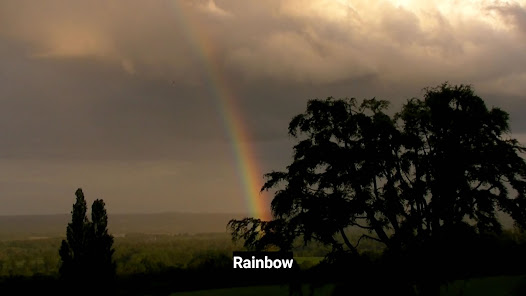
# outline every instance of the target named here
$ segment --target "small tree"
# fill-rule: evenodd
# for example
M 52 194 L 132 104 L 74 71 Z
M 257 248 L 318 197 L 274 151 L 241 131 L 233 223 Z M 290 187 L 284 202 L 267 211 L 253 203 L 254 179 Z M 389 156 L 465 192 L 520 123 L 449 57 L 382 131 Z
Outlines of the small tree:
M 108 218 L 105 208 L 105 204 L 102 199 L 97 199 L 92 206 L 92 222 L 89 221 L 86 214 L 87 208 L 86 202 L 82 189 L 78 188 L 76 192 L 76 201 L 73 206 L 72 215 L 72 220 L 67 227 L 67 239 L 63 240 L 59 252 L 62 262 L 61 266 L 59 270 L 61 278 L 72 284 L 90 283 L 88 288 L 93 288 L 94 283 L 108 284 L 115 276 L 115 264 L 112 260 L 112 256 L 114 252 L 113 246 L 113 236 L 109 234 L 107 228 Z

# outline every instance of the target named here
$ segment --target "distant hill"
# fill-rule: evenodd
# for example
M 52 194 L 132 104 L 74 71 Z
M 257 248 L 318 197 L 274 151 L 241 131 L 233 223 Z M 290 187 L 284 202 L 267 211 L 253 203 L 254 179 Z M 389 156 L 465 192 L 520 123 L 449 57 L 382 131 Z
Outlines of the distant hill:
M 247 216 L 242 214 L 208 213 L 165 213 L 143 214 L 111 214 L 110 212 L 109 217 L 108 228 L 113 235 L 117 237 L 135 233 L 154 234 L 186 234 L 209 233 L 225 233 L 228 221 L 232 219 L 239 219 Z M 71 221 L 71 214 L 58 214 L 56 215 L 34 215 L 0 216 L 0 240 L 25 239 L 35 239 L 51 237 L 65 237 L 67 224 Z M 512 219 L 507 215 L 500 213 L 499 217 L 504 228 L 510 228 L 514 225 Z
M 165 213 L 143 214 L 110 214 L 109 215 L 108 227 L 111 233 L 116 236 L 120 236 L 131 233 L 146 233 L 179 234 L 186 233 L 190 234 L 201 233 L 211 233 L 226 232 L 226 225 L 230 219 L 238 219 L 247 216 L 242 214 L 206 213 Z M 13 239 L 36 239 L 46 237 L 60 237 L 65 236 L 67 224 L 71 221 L 71 214 L 58 214 L 56 215 L 29 215 L 7 216 L 0 216 L 0 240 Z

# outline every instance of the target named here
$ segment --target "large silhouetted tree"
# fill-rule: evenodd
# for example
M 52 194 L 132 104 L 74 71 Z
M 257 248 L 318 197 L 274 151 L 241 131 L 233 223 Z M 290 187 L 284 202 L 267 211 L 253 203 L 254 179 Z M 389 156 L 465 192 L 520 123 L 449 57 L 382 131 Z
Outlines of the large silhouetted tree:
M 114 278 L 115 274 L 115 264 L 112 259 L 114 251 L 112 247 L 113 243 L 113 236 L 109 234 L 107 229 L 108 219 L 103 200 L 99 199 L 94 201 L 91 212 L 92 220 L 89 221 L 86 214 L 87 210 L 86 201 L 81 188 L 76 191 L 76 201 L 73 206 L 72 215 L 72 220 L 67 227 L 66 240 L 63 240 L 59 251 L 62 262 L 60 269 L 60 274 L 62 278 L 72 285 L 83 285 L 85 289 L 92 291 L 98 286 L 108 285 Z
M 289 134 L 296 139 L 293 162 L 283 171 L 269 173 L 262 190 L 274 189 L 276 192 L 271 204 L 273 221 L 263 221 L 251 218 L 229 221 L 235 239 L 243 238 L 247 247 L 262 249 L 272 245 L 290 249 L 295 238 L 301 237 L 306 242 L 316 240 L 332 246 L 335 251 L 347 250 L 357 256 L 360 239 L 373 239 L 385 244 L 388 254 L 410 254 L 419 265 L 415 265 L 415 274 L 428 272 L 440 265 L 442 247 L 453 239 L 476 236 L 489 232 L 501 232 L 501 225 L 497 218 L 498 210 L 509 214 L 520 228 L 526 228 L 526 163 L 520 155 L 526 149 L 509 136 L 509 118 L 507 113 L 498 108 L 488 109 L 483 100 L 475 94 L 470 86 L 453 86 L 446 83 L 434 88 L 427 88 L 423 99 L 410 99 L 394 117 L 386 113 L 389 102 L 375 99 L 365 100 L 360 104 L 354 99 L 310 100 L 306 112 L 293 118 L 289 126 Z M 346 230 L 351 226 L 367 230 L 354 245 L 347 236 Z

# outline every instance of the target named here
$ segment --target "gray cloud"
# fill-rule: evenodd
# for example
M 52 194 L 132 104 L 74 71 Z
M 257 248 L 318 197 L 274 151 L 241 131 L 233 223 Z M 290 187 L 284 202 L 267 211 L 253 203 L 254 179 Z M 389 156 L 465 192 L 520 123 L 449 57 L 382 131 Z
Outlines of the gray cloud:
M 511 25 L 521 33 L 526 36 L 526 7 L 521 6 L 519 3 L 510 3 L 506 2 L 500 5 L 498 4 L 493 6 L 489 6 L 487 9 L 497 11 L 501 16 L 505 22 Z

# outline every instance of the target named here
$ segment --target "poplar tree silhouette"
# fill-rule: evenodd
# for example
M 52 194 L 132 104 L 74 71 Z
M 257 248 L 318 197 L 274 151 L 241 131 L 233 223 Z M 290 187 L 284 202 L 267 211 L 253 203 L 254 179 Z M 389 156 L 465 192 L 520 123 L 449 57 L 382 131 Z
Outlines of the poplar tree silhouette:
M 59 251 L 62 262 L 59 271 L 61 279 L 72 285 L 83 285 L 88 290 L 96 289 L 100 286 L 106 286 L 111 283 L 115 276 L 115 264 L 111 258 L 114 252 L 113 245 L 113 236 L 109 234 L 107 228 L 108 218 L 105 208 L 105 204 L 102 199 L 95 200 L 92 206 L 92 222 L 87 219 L 87 204 L 82 189 L 78 188 L 76 192 L 76 201 L 73 206 L 71 222 L 68 224 L 66 233 L 67 239 L 62 241 Z
M 90 231 L 91 239 L 90 246 L 91 244 L 91 256 L 92 254 L 91 263 L 93 268 L 94 276 L 96 276 L 99 281 L 103 281 L 105 282 L 110 281 L 114 278 L 116 266 L 112 259 L 114 251 L 112 247 L 114 240 L 113 236 L 109 234 L 107 229 L 108 219 L 105 207 L 105 202 L 101 199 L 96 199 L 92 205 L 92 219 Z

